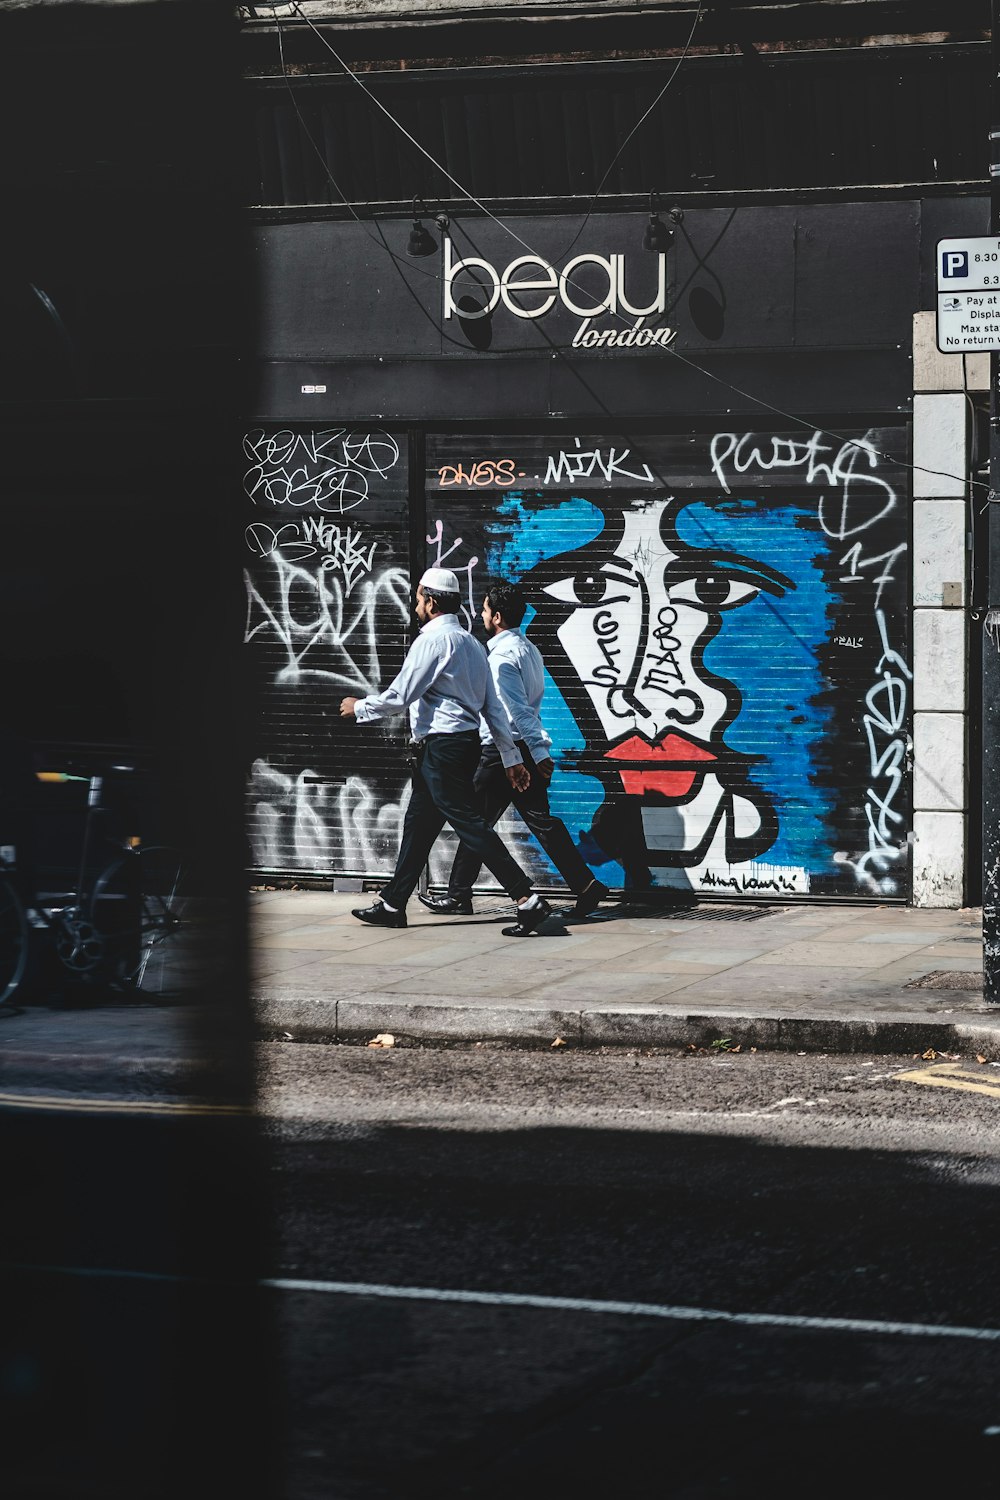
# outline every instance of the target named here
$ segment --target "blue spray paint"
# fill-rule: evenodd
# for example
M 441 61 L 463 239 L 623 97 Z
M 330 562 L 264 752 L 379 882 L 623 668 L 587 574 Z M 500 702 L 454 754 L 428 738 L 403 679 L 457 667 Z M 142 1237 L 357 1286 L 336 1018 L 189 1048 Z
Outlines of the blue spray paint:
M 747 498 L 713 506 L 699 502 L 684 508 L 678 518 L 678 535 L 691 546 L 735 550 L 782 570 L 796 586 L 779 599 L 763 593 L 733 614 L 705 651 L 706 667 L 733 682 L 743 698 L 739 715 L 726 732 L 725 743 L 745 754 L 764 757 L 751 771 L 751 779 L 774 798 L 779 812 L 779 836 L 765 857 L 769 862 L 822 870 L 829 860 L 827 817 L 833 812 L 833 793 L 815 783 L 813 749 L 830 731 L 831 709 L 818 701 L 826 682 L 816 654 L 826 640 L 835 599 L 823 577 L 827 541 L 815 522 L 815 506 L 768 506 Z

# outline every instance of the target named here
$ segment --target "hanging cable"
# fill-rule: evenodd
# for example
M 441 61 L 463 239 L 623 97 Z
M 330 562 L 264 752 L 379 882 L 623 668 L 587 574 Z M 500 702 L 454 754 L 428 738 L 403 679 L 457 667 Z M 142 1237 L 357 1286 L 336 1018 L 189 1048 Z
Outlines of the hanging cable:
M 637 132 L 658 106 L 676 79 L 689 54 L 697 27 L 703 18 L 704 8 L 700 0 L 698 10 L 681 54 L 667 80 L 655 98 L 629 132 L 603 174 L 591 199 L 583 219 L 573 238 L 561 253 L 559 259 L 565 259 L 576 244 L 593 213 L 594 208 L 611 173 Z

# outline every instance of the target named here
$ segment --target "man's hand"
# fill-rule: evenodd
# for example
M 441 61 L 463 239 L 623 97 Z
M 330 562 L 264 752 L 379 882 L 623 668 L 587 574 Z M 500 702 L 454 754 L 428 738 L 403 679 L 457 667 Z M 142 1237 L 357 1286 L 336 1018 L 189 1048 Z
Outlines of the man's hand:
M 506 773 L 508 780 L 514 789 L 519 792 L 526 792 L 530 786 L 530 774 L 522 761 L 514 765 L 506 767 Z
M 546 758 L 536 762 L 536 768 L 543 780 L 546 784 L 550 781 L 554 772 L 554 763 L 550 758 Z
M 340 707 L 340 717 L 355 719 L 355 709 L 356 705 L 360 700 L 355 697 L 345 697 L 342 701 Z

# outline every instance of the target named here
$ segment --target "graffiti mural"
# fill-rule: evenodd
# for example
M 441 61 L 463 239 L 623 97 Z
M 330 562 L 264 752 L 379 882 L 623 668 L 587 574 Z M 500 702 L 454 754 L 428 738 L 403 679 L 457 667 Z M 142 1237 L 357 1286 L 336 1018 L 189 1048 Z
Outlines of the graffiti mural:
M 391 872 L 409 791 L 402 754 L 403 720 L 372 728 L 361 747 L 336 710 L 341 697 L 379 690 L 398 672 L 412 631 L 409 556 L 457 571 L 465 624 L 474 630 L 491 578 L 518 579 L 529 596 L 526 633 L 541 648 L 547 670 L 544 716 L 557 768 L 549 796 L 587 861 L 610 887 L 639 891 L 663 888 L 713 895 L 829 895 L 902 900 L 908 894 L 910 717 L 908 530 L 905 428 L 793 434 L 737 428 L 653 439 L 453 436 L 427 439 L 426 511 L 410 515 L 405 444 L 390 433 L 259 428 L 245 437 L 247 513 L 242 540 L 247 604 L 246 639 L 256 739 L 249 765 L 249 844 L 255 869 L 373 876 Z M 499 828 L 536 882 L 559 884 L 543 853 L 513 813 Z M 446 831 L 432 855 L 431 880 L 446 881 L 454 840 Z
M 838 435 L 728 431 L 675 440 L 645 439 L 631 446 L 589 438 L 557 446 L 544 439 L 443 439 L 428 452 L 428 487 L 440 515 L 476 547 L 481 593 L 498 575 L 522 581 L 532 605 L 526 632 L 544 654 L 548 675 L 544 713 L 558 769 L 550 796 L 586 858 L 608 884 L 638 890 L 660 886 L 713 894 L 833 894 L 903 898 L 907 892 L 909 711 L 907 529 L 901 430 Z M 491 481 L 487 495 L 478 479 L 487 464 Z M 464 463 L 463 443 L 479 468 Z
M 247 614 L 245 635 L 253 700 L 254 740 L 248 788 L 248 840 L 255 869 L 372 874 L 391 871 L 409 787 L 400 754 L 404 725 L 380 726 L 366 738 L 363 762 L 337 711 L 342 697 L 379 691 L 397 673 L 409 641 L 410 603 L 406 465 L 397 440 L 388 433 L 361 433 L 334 427 L 315 431 L 258 429 L 245 435 L 245 489 L 250 513 L 243 536 Z

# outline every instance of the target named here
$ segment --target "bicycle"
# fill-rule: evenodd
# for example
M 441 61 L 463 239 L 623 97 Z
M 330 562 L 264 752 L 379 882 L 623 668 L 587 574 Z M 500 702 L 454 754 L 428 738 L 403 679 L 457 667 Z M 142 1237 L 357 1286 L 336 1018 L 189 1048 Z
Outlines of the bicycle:
M 129 774 L 137 768 L 118 762 L 96 774 L 81 775 L 66 771 L 35 771 L 37 780 L 44 783 L 87 782 L 88 792 L 75 890 L 55 901 L 33 889 L 24 894 L 24 880 L 18 880 L 16 847 L 0 846 L 0 1006 L 30 987 L 34 971 L 46 954 L 52 955 L 69 975 L 82 984 L 143 997 L 166 999 L 185 985 L 178 940 L 189 914 L 183 890 L 183 873 L 179 852 L 166 846 L 145 846 L 137 835 L 111 841 L 117 854 L 91 879 L 88 873 L 97 829 L 106 810 L 104 791 L 107 772 Z

